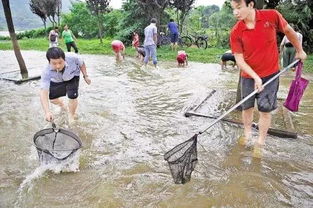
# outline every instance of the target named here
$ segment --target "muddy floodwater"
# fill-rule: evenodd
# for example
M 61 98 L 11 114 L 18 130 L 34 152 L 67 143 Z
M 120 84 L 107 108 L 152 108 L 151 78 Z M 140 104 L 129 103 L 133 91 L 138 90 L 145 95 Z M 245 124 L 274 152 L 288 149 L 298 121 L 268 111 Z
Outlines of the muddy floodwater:
M 55 121 L 58 126 L 75 132 L 84 143 L 76 162 L 80 171 L 54 166 L 40 166 L 36 149 L 32 143 L 33 136 L 36 132 L 51 125 L 45 122 L 39 98 L 39 81 L 32 81 L 18 85 L 0 79 L 0 207 L 43 208 L 86 208 L 123 207 L 128 208 L 151 207 L 197 208 L 218 207 L 259 207 L 270 208 L 285 207 L 308 208 L 313 206 L 313 88 L 312 75 L 307 74 L 303 75 L 311 81 L 304 95 L 299 112 L 294 113 L 286 112 L 281 106 L 288 92 L 289 85 L 294 76 L 294 72 L 288 72 L 281 77 L 279 95 L 279 108 L 273 112 L 273 128 L 297 132 L 298 139 L 282 138 L 268 135 L 262 160 L 251 157 L 253 145 L 252 141 L 245 147 L 238 145 L 237 140 L 242 133 L 242 127 L 221 121 L 198 137 L 198 163 L 189 183 L 182 185 L 174 185 L 167 163 L 163 160 L 164 153 L 180 143 L 188 139 L 212 121 L 212 119 L 196 117 L 185 117 L 184 112 L 191 106 L 198 105 L 213 89 L 217 90 L 196 112 L 208 115 L 219 115 L 231 107 L 235 102 L 238 71 L 230 69 L 222 71 L 218 64 L 204 64 L 191 62 L 187 68 L 176 68 L 176 63 L 172 62 L 161 63 L 157 70 L 151 66 L 142 70 L 137 60 L 130 58 L 120 65 L 115 64 L 114 57 L 99 55 L 83 55 L 92 84 L 88 86 L 81 78 L 79 94 L 78 120 L 70 124 L 65 113 L 53 105 L 52 111 L 56 118 Z M 22 51 L 27 66 L 32 73 L 38 74 L 47 63 L 44 52 L 30 51 Z M 0 73 L 15 71 L 18 67 L 13 51 L 0 51 Z M 232 112 L 227 118 L 240 119 L 239 112 Z M 252 138 L 257 139 L 258 132 L 254 130 Z

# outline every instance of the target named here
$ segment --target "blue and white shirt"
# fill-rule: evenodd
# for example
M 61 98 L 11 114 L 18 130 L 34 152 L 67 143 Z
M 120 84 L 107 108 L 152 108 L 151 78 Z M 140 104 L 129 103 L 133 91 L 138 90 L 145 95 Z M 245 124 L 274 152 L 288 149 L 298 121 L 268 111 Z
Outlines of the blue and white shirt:
M 41 75 L 41 89 L 49 90 L 50 86 L 50 81 L 58 83 L 71 80 L 74 76 L 80 76 L 80 68 L 84 63 L 84 62 L 77 54 L 73 53 L 65 53 L 65 67 L 63 71 L 62 72 L 58 72 L 54 69 L 52 68 L 50 64 L 44 69 Z
M 156 33 L 157 35 L 157 26 L 156 28 L 155 24 L 152 23 L 144 29 L 145 40 L 144 41 L 144 46 L 155 45 L 155 43 L 153 39 L 153 37 Z

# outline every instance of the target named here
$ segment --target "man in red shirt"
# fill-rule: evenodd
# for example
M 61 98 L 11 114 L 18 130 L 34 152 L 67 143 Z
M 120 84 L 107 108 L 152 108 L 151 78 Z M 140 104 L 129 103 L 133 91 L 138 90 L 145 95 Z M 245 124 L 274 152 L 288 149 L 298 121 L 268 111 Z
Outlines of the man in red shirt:
M 263 89 L 262 84 L 279 72 L 279 58 L 277 46 L 276 33 L 280 32 L 284 33 L 296 49 L 296 58 L 303 61 L 307 56 L 298 40 L 296 33 L 288 24 L 281 14 L 275 10 L 258 10 L 254 9 L 255 5 L 255 0 L 231 0 L 231 4 L 234 16 L 239 20 L 232 29 L 230 37 L 231 48 L 236 60 L 237 65 L 242 70 L 241 77 L 241 98 L 245 97 L 254 91 L 254 89 L 258 89 L 258 93 L 253 97 L 246 101 L 242 106 L 243 110 L 242 115 L 244 126 L 244 137 L 240 138 L 239 143 L 246 144 L 251 135 L 251 128 L 252 124 L 255 99 L 257 99 L 257 103 L 259 112 L 259 135 L 257 143 L 255 144 L 253 153 L 255 157 L 262 157 L 262 148 L 265 143 L 266 134 L 271 123 L 271 111 L 277 108 L 277 93 L 279 85 L 278 77 Z

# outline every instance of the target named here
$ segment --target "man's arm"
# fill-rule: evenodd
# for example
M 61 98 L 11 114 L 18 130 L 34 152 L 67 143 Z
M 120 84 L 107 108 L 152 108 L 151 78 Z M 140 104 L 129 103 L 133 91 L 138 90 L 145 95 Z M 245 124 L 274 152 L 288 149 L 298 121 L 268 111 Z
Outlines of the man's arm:
M 43 89 L 41 89 L 40 94 L 41 105 L 42 105 L 45 115 L 45 119 L 50 122 L 51 121 L 53 120 L 53 116 L 49 109 L 49 101 L 48 97 L 49 93 L 49 90 Z
M 156 45 L 157 45 L 157 34 L 156 32 L 153 36 L 153 39 Z
M 296 49 L 296 53 L 295 58 L 297 59 L 301 59 L 302 63 L 307 57 L 307 55 L 303 50 L 302 45 L 298 39 L 298 37 L 296 33 L 290 25 L 287 25 L 284 29 L 284 33 L 288 39 L 292 44 L 295 48 Z
M 77 40 L 77 39 L 71 30 L 71 34 L 72 36 L 75 40 L 76 42 Z
M 278 52 L 282 53 L 283 51 L 284 46 L 286 42 L 286 36 L 284 36 L 281 42 L 280 47 L 280 51 Z
M 86 69 L 86 66 L 84 62 L 81 67 L 80 65 L 80 69 L 83 75 L 83 77 L 85 81 L 88 85 L 92 82 L 91 81 L 88 76 Z
M 263 89 L 262 85 L 262 81 L 261 79 L 247 63 L 245 62 L 243 54 L 240 54 L 236 53 L 234 54 L 237 66 L 251 77 L 254 79 L 255 83 L 255 89 L 259 89 L 258 90 L 260 93 Z

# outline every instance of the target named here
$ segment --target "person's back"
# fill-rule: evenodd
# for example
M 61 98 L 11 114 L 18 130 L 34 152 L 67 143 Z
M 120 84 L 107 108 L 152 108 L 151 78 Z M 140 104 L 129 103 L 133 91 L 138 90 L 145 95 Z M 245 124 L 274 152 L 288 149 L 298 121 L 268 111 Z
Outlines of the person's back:
M 157 44 L 154 42 L 154 38 L 153 38 L 156 33 L 157 35 L 157 29 L 155 25 L 151 24 L 147 26 L 144 30 L 145 38 L 144 42 L 144 46 L 155 45 Z
M 286 35 L 285 35 L 280 45 L 280 52 L 282 53 L 283 63 L 283 67 L 287 67 L 290 64 L 295 60 L 296 51 L 294 47 L 290 41 L 287 37 Z M 303 37 L 302 34 L 296 31 L 296 34 L 299 41 L 302 46 L 302 41 Z M 294 70 L 295 69 L 294 67 L 290 70 Z M 294 27 L 296 26 L 291 26 Z
M 181 50 L 182 51 L 178 51 L 176 59 L 178 63 L 178 66 L 180 66 L 184 67 L 185 65 L 187 66 L 188 64 L 188 60 L 187 62 L 188 57 L 187 53 L 185 51 Z
M 157 29 L 156 24 L 157 20 L 154 18 L 152 18 L 150 22 L 150 25 L 145 28 L 144 31 L 145 36 L 144 45 L 145 53 L 144 62 L 146 66 L 149 61 L 150 56 L 151 57 L 153 61 L 154 66 L 157 67 L 157 54 L 156 50 L 157 34 Z
M 59 36 L 58 32 L 58 28 L 56 26 L 56 28 L 50 31 L 49 34 L 49 38 L 48 36 L 49 40 L 49 47 L 57 47 L 58 45 L 58 36 Z
M 118 61 L 122 61 L 124 57 L 125 46 L 124 45 L 122 41 L 118 40 L 113 40 L 111 44 L 113 50 L 115 54 L 116 60 Z
M 168 24 L 168 28 L 171 34 L 178 34 L 178 26 L 175 22 L 171 20 Z
M 232 50 L 227 50 L 221 57 L 221 66 L 222 70 L 225 69 L 226 69 L 226 62 L 228 61 L 232 61 L 233 63 L 233 67 L 235 67 L 236 63 L 235 57 L 234 56 L 231 51 Z
M 55 42 L 57 38 L 57 33 L 53 32 L 55 31 L 53 29 L 50 33 L 50 42 Z

